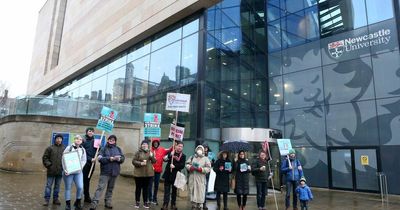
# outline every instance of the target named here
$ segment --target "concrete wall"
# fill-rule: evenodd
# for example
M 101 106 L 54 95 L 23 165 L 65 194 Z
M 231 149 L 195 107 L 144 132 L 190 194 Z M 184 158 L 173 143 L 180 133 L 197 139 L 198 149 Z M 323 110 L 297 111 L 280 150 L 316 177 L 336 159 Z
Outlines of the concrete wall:
M 49 146 L 52 132 L 59 132 L 61 131 L 73 133 L 84 133 L 87 127 L 95 127 L 97 120 L 87 120 L 68 118 L 41 116 L 24 116 L 12 115 L 0 119 L 0 169 L 23 172 L 36 172 L 45 171 L 41 159 L 45 149 Z M 126 123 L 116 122 L 114 132 L 118 139 L 117 143 L 125 153 L 126 159 L 122 166 L 122 173 L 125 175 L 132 175 L 133 171 L 133 167 L 131 163 L 134 152 L 138 150 L 139 141 L 143 139 L 142 133 L 143 125 L 139 123 Z M 99 173 L 99 167 L 97 167 L 95 173 Z M 102 134 L 97 129 L 95 134 Z
M 102 0 L 82 1 L 48 0 L 41 10 L 39 15 L 28 86 L 28 94 L 39 94 L 51 89 L 99 64 L 135 44 L 176 22 L 204 8 L 208 8 L 220 0 L 148 0 L 144 1 L 134 0 L 120 0 L 106 1 Z

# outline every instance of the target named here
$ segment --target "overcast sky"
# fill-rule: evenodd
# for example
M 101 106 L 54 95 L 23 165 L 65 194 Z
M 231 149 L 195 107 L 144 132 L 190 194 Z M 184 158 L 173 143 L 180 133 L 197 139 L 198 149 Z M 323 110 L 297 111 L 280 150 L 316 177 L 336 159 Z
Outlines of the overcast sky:
M 35 36 L 38 15 L 40 10 L 46 1 L 47 0 L 12 0 L 10 1 L 2 1 L 0 9 L 0 25 L 1 29 L 0 38 L 0 80 L 4 81 L 9 84 L 9 96 L 14 97 L 24 95 L 26 94 L 27 84 L 32 54 L 33 44 Z

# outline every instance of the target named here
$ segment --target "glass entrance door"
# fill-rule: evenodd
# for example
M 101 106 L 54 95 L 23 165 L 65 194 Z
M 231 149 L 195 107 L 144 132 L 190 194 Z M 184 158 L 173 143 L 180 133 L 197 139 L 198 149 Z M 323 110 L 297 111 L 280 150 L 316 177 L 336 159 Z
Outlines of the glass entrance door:
M 363 191 L 378 192 L 379 188 L 377 173 L 379 171 L 378 167 L 377 154 L 377 148 L 329 148 L 328 153 L 329 162 L 330 168 L 329 167 L 330 181 L 330 188 L 359 191 Z

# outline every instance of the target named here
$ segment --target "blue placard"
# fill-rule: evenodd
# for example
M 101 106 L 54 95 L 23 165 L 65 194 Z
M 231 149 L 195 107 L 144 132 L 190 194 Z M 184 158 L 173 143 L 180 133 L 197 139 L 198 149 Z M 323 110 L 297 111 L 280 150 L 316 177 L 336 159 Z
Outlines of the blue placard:
M 161 120 L 161 114 L 157 113 L 145 113 L 144 116 L 144 137 L 161 137 L 161 130 L 160 126 Z
M 100 119 L 98 121 L 96 128 L 100 130 L 103 130 L 107 132 L 111 133 L 114 126 L 114 120 L 116 119 L 118 112 L 107 107 L 103 106 Z
M 290 139 L 277 139 L 277 141 L 280 153 L 283 156 L 289 154 L 289 150 L 293 149 L 292 148 L 291 141 Z
M 225 162 L 224 166 L 225 170 L 229 171 L 232 170 L 232 163 L 230 162 Z

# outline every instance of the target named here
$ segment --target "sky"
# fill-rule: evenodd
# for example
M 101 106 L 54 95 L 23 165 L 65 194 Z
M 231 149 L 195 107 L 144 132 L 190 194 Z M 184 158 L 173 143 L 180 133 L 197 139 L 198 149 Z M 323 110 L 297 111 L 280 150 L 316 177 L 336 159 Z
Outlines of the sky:
M 36 30 L 37 21 L 39 12 L 46 0 L 30 0 L 26 1 L 20 0 L 13 0 L 9 1 L 2 1 L 0 9 L 0 25 L 1 29 L 0 38 L 0 81 L 7 83 L 9 91 L 9 97 L 14 97 L 26 95 L 27 84 L 29 73 L 32 54 Z

